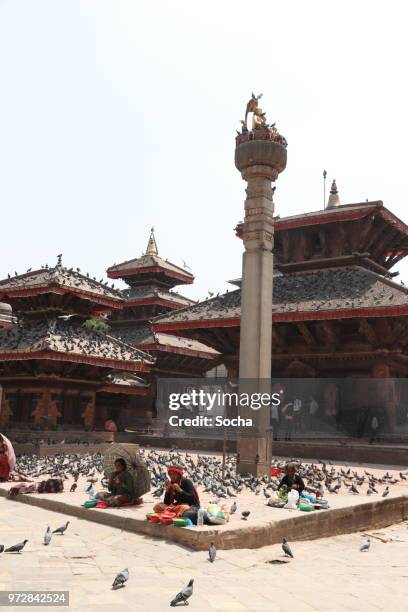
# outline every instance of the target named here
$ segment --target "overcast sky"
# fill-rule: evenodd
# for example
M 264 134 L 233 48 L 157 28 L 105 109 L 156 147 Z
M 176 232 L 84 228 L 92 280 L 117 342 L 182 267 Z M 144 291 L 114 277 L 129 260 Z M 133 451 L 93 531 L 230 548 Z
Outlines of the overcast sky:
M 110 264 L 139 256 L 146 247 L 150 227 L 154 225 L 160 255 L 182 266 L 184 260 L 196 276 L 195 286 L 184 289 L 187 295 L 203 299 L 209 291 L 225 291 L 228 279 L 240 276 L 242 244 L 232 230 L 243 217 L 244 184 L 233 162 L 235 133 L 251 92 L 263 92 L 262 107 L 288 141 L 288 167 L 277 181 L 276 212 L 282 216 L 319 209 L 323 204 L 322 169 L 337 180 L 342 203 L 380 199 L 407 223 L 407 51 L 406 18 L 403 1 L 263 2 L 175 0 L 0 0 L 0 277 L 47 263 L 54 265 L 60 252 L 66 266 L 79 266 L 99 279 Z

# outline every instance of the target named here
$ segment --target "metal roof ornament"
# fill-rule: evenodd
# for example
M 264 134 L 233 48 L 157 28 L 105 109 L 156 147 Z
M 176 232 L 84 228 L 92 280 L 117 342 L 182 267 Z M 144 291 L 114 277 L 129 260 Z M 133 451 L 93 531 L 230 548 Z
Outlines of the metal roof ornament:
M 338 191 L 335 179 L 334 178 L 331 187 L 330 194 L 328 199 L 327 208 L 333 208 L 340 205 L 340 200 Z
M 152 227 L 146 251 L 146 255 L 155 256 L 153 255 L 158 255 L 158 250 L 157 245 L 154 234 L 154 228 Z

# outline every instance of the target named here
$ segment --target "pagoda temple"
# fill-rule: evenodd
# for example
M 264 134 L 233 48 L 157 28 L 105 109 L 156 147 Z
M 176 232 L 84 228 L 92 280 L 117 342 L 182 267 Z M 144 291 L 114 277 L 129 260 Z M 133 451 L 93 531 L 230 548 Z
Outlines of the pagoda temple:
M 150 389 L 150 405 L 153 413 L 155 400 L 155 380 L 159 377 L 199 377 L 219 363 L 220 356 L 217 350 L 193 338 L 152 331 L 150 323 L 154 317 L 181 309 L 193 305 L 193 301 L 173 290 L 177 285 L 193 283 L 194 277 L 187 269 L 179 267 L 159 256 L 158 249 L 153 228 L 152 228 L 145 253 L 140 257 L 119 264 L 115 264 L 107 269 L 107 276 L 113 279 L 121 278 L 128 286 L 121 294 L 125 301 L 122 309 L 112 312 L 109 322 L 114 336 L 137 348 L 148 351 L 156 360 L 147 379 L 152 383 Z
M 371 378 L 390 379 L 389 385 L 382 385 L 383 397 L 377 398 L 386 413 L 387 430 L 393 432 L 399 421 L 398 407 L 404 402 L 394 383 L 396 378 L 408 376 L 408 289 L 393 280 L 397 273 L 391 270 L 408 252 L 408 227 L 380 201 L 376 201 L 342 205 L 334 181 L 326 209 L 320 211 L 275 219 L 273 309 L 272 378 Z M 240 280 L 232 282 L 239 286 L 235 290 L 198 304 L 160 316 L 153 321 L 155 333 L 177 334 L 205 343 L 219 351 L 231 376 L 236 377 L 238 372 L 240 325 Z M 320 400 L 328 414 L 335 414 L 338 401 L 335 382 L 328 382 Z M 356 413 L 366 399 L 363 388 L 360 396 L 358 392 L 347 400 L 343 410 Z M 242 224 L 236 227 L 237 236 L 242 237 Z
M 91 329 L 83 322 L 121 308 L 124 302 L 120 292 L 74 270 L 63 267 L 60 255 L 56 267 L 45 267 L 0 281 L 0 302 L 5 302 L 8 316 L 11 308 L 17 321 L 12 327 L 0 329 L 0 384 L 2 388 L 2 399 L 0 407 L 0 424 L 7 427 L 34 426 L 41 428 L 54 428 L 59 425 L 90 428 L 102 426 L 107 418 L 118 418 L 118 413 L 135 410 L 134 397 L 148 394 L 148 383 L 138 376 L 147 374 L 155 361 L 150 355 L 119 340 L 101 329 Z

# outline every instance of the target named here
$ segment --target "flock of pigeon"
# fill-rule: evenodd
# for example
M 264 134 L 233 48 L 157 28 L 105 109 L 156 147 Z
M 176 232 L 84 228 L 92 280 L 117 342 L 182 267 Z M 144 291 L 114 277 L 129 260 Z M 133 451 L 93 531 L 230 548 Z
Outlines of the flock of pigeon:
M 150 471 L 153 497 L 161 498 L 164 492 L 168 466 L 174 464 L 183 467 L 195 484 L 217 501 L 234 498 L 229 509 L 230 514 L 235 514 L 238 508 L 239 494 L 244 491 L 251 492 L 256 496 L 262 493 L 267 504 L 272 492 L 278 489 L 279 477 L 269 478 L 265 477 L 259 478 L 237 474 L 235 457 L 228 457 L 223 465 L 221 458 L 215 456 L 201 455 L 195 456 L 172 449 L 168 451 L 146 450 L 141 449 L 141 453 Z M 102 487 L 106 487 L 107 483 L 104 476 L 103 457 L 101 453 L 68 454 L 60 453 L 39 458 L 35 455 L 21 455 L 17 460 L 16 471 L 30 479 L 38 479 L 43 477 L 60 478 L 64 480 L 74 479 L 69 491 L 75 491 L 80 477 L 86 480 L 85 493 L 94 494 L 94 486 L 98 484 Z M 353 495 L 363 493 L 363 487 L 367 487 L 366 494 L 388 496 L 391 487 L 401 481 L 407 480 L 407 473 L 400 472 L 399 479 L 386 472 L 381 477 L 366 470 L 361 475 L 350 468 L 337 468 L 329 463 L 319 462 L 309 464 L 298 463 L 298 472 L 304 480 L 307 490 L 323 496 L 326 490 L 332 494 L 338 494 L 339 490 L 343 489 Z M 182 604 L 187 605 L 193 593 L 194 578 L 169 602 L 172 607 Z M 69 521 L 54 531 L 48 525 L 43 540 L 45 546 L 50 545 L 53 535 L 64 535 L 69 525 Z M 127 568 L 117 574 L 112 584 L 112 590 L 123 588 L 129 579 L 129 569 Z M 21 553 L 29 540 L 7 547 L 0 545 L 0 553 Z M 295 558 L 287 539 L 283 537 L 282 548 L 285 557 Z M 212 563 L 216 561 L 217 551 L 215 546 L 212 542 L 208 551 L 208 560 Z M 370 539 L 366 537 L 360 548 L 360 552 L 368 552 L 370 548 Z M 251 510 L 243 509 L 241 513 L 241 520 L 248 520 L 251 514 Z M 284 462 L 275 461 L 273 466 L 283 468 Z
M 228 457 L 223 465 L 220 457 L 204 455 L 193 456 L 173 449 L 169 451 L 145 450 L 140 451 L 151 474 L 152 496 L 158 499 L 164 495 L 168 466 L 174 464 L 183 467 L 196 486 L 200 487 L 203 493 L 207 493 L 212 499 L 223 500 L 237 498 L 241 492 L 252 492 L 255 496 L 262 495 L 267 501 L 271 496 L 272 492 L 278 489 L 280 476 L 258 478 L 236 474 L 236 457 Z M 408 480 L 407 473 L 400 472 L 398 478 L 388 472 L 380 475 L 365 470 L 361 473 L 346 467 L 337 468 L 329 463 L 320 462 L 316 463 L 298 463 L 298 472 L 305 482 L 306 490 L 322 497 L 328 494 L 348 493 L 355 496 L 360 494 L 388 496 L 392 487 L 400 482 Z M 70 490 L 74 491 L 79 477 L 84 477 L 92 486 L 100 481 L 102 488 L 106 483 L 103 478 L 103 455 L 99 453 L 78 452 L 74 454 L 60 453 L 39 458 L 35 455 L 21 455 L 18 459 L 16 470 L 29 479 L 37 479 L 41 477 L 60 478 L 64 480 L 75 479 Z M 244 508 L 240 517 L 245 520 L 249 519 L 250 511 Z M 230 515 L 238 511 L 235 499 L 230 508 Z M 285 464 L 281 461 L 274 461 L 274 466 L 283 469 Z
M 21 318 L 18 325 L 2 330 L 0 339 L 3 350 L 41 350 L 48 349 L 60 352 L 91 355 L 100 358 L 133 361 L 137 361 L 141 359 L 148 360 L 148 356 L 139 350 L 127 344 L 118 338 L 99 331 L 92 331 L 84 328 L 80 325 L 72 325 L 60 317 L 50 317 L 46 320 L 35 320 Z
M 300 276 L 287 274 L 274 278 L 273 294 L 273 312 L 310 311 L 325 309 L 335 310 L 341 308 L 366 307 L 382 305 L 392 303 L 402 304 L 406 298 L 406 293 L 397 286 L 386 285 L 382 282 L 373 280 L 372 274 L 356 267 L 352 269 L 346 268 L 319 270 L 306 272 Z M 210 294 L 210 299 L 195 304 L 187 308 L 176 310 L 163 316 L 165 322 L 235 317 L 240 315 L 241 289 L 212 297 Z
M 44 545 L 49 545 L 51 541 L 53 534 L 63 535 L 67 529 L 71 521 L 67 521 L 65 524 L 56 529 L 52 531 L 48 525 L 45 533 L 43 541 Z M 28 542 L 28 539 L 26 539 L 21 542 L 17 544 L 11 546 L 7 548 L 1 544 L 0 547 L 0 553 L 4 552 L 7 553 L 21 553 L 25 546 Z

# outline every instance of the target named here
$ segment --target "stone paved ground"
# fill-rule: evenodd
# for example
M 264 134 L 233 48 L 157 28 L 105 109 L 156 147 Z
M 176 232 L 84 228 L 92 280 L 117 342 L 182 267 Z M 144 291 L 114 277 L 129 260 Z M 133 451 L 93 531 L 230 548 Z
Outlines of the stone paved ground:
M 386 543 L 374 538 L 369 553 L 359 553 L 361 533 L 308 542 L 294 542 L 293 547 L 295 558 L 285 565 L 270 565 L 267 561 L 284 558 L 280 546 L 269 546 L 261 549 L 220 551 L 216 563 L 210 564 L 206 559 L 206 553 L 189 551 L 177 545 L 132 534 L 69 517 L 71 524 L 65 536 L 54 536 L 50 546 L 43 547 L 42 536 L 48 523 L 54 529 L 65 521 L 64 515 L 0 498 L 0 543 L 10 545 L 28 537 L 29 542 L 21 555 L 0 554 L 0 589 L 69 589 L 71 596 L 70 609 L 79 611 L 124 612 L 141 610 L 159 612 L 169 608 L 170 598 L 193 576 L 195 580 L 195 590 L 189 610 L 214 611 L 311 612 L 380 611 L 406 612 L 408 587 L 408 524 L 404 523 L 374 533 L 385 539 Z M 130 569 L 130 580 L 124 589 L 112 591 L 110 587 L 115 573 L 125 567 Z M 57 609 L 38 607 L 38 611 Z

